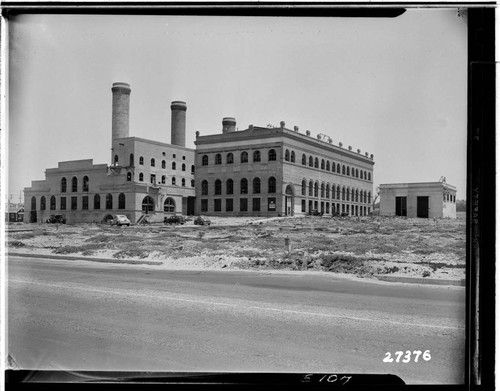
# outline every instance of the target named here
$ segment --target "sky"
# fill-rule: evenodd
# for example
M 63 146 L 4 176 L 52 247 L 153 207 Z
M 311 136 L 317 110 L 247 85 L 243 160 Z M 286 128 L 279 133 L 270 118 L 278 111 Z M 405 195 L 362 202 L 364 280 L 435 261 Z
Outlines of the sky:
M 117 81 L 130 83 L 130 135 L 170 143 L 170 103 L 175 100 L 187 101 L 186 147 L 194 148 L 195 131 L 203 135 L 222 133 L 222 117 L 235 117 L 240 131 L 252 124 L 256 126 L 277 125 L 283 120 L 291 130 L 296 125 L 301 133 L 310 130 L 313 137 L 322 133 L 343 144 L 374 155 L 374 190 L 382 183 L 438 181 L 442 176 L 457 189 L 457 199 L 465 199 L 466 189 L 467 39 L 467 18 L 457 16 L 457 9 L 411 9 L 396 18 L 373 19 L 369 18 L 186 16 L 96 15 L 24 15 L 9 21 L 8 133 L 8 195 L 18 203 L 21 191 L 35 180 L 45 179 L 45 169 L 57 167 L 59 161 L 93 159 L 95 164 L 110 163 L 112 84 Z

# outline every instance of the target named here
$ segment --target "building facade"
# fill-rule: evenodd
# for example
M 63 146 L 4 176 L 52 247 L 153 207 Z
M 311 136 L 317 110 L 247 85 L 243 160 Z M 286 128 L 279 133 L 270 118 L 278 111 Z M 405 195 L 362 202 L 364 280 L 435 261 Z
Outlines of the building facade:
M 301 215 L 317 210 L 326 214 L 342 214 L 362 216 L 372 213 L 373 169 L 373 155 L 343 148 L 342 143 L 337 146 L 332 144 L 332 139 L 320 134 L 314 139 L 307 130 L 306 135 L 299 133 L 297 126 L 292 130 L 285 128 L 285 123 L 281 122 L 280 127 L 255 127 L 251 125 L 248 129 L 236 131 L 236 120 L 230 116 L 222 120 L 222 134 L 201 136 L 196 132 L 196 213 L 212 215 L 244 215 L 267 216 Z
M 112 123 L 111 160 L 110 164 L 94 164 L 92 159 L 60 162 L 57 168 L 46 169 L 44 180 L 32 181 L 32 186 L 24 189 L 26 209 L 24 222 L 45 222 L 52 214 L 62 214 L 69 224 L 83 222 L 100 222 L 115 214 L 124 214 L 133 222 L 139 222 L 146 214 L 151 220 L 163 219 L 163 215 L 177 213 L 194 214 L 195 174 L 194 149 L 185 148 L 186 102 L 172 101 L 171 144 L 153 141 L 129 136 L 129 105 L 131 89 L 127 83 L 114 83 L 112 89 Z
M 380 184 L 380 214 L 385 216 L 421 217 L 424 218 L 456 218 L 456 188 L 443 181 L 441 182 L 410 183 Z

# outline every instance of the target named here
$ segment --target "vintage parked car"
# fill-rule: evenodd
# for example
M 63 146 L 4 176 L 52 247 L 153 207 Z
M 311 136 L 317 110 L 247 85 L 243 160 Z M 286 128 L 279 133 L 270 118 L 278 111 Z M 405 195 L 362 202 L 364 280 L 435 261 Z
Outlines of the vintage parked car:
M 316 216 L 323 216 L 323 212 L 319 212 L 317 209 L 313 209 L 309 211 L 309 215 Z
M 199 215 L 201 216 L 197 216 L 194 220 L 194 224 L 197 225 L 210 225 L 211 223 L 210 219 L 208 217 Z
M 168 216 L 164 217 L 164 224 L 183 224 L 186 222 L 186 218 L 184 216 L 180 215 L 170 215 L 172 216 Z
M 47 223 L 60 224 L 66 224 L 66 219 L 61 215 L 51 215 L 49 219 L 48 218 Z
M 125 226 L 130 226 L 131 223 L 129 219 L 124 215 L 114 215 L 112 220 L 108 221 L 111 226 L 117 225 L 118 226 L 127 225 Z

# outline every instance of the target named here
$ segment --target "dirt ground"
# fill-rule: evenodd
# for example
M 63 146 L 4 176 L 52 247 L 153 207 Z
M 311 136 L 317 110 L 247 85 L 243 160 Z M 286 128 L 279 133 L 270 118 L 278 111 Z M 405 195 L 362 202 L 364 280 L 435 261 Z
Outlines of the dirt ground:
M 212 226 L 198 226 L 189 221 L 185 225 L 173 226 L 155 224 L 125 227 L 114 227 L 98 224 L 62 225 L 42 224 L 12 224 L 7 226 L 7 250 L 14 253 L 74 255 L 102 258 L 134 260 L 143 259 L 163 262 L 158 268 L 195 269 L 202 268 L 217 269 L 308 270 L 350 274 L 359 277 L 372 277 L 377 274 L 457 280 L 465 278 L 465 252 L 466 234 L 465 217 L 462 213 L 457 219 L 420 219 L 375 217 L 345 218 L 317 217 L 247 218 L 243 217 L 225 218 L 211 217 Z

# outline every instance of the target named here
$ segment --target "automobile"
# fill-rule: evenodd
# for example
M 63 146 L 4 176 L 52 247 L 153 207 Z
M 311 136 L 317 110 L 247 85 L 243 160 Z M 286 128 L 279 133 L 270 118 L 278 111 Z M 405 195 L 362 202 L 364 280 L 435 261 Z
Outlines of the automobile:
M 317 209 L 313 209 L 309 211 L 309 215 L 318 216 L 322 216 L 323 214 L 321 211 L 320 213 Z
M 186 222 L 186 218 L 184 216 L 180 215 L 170 215 L 172 216 L 168 216 L 164 217 L 164 224 L 183 224 Z
M 109 223 L 112 227 L 114 225 L 121 226 L 123 225 L 130 226 L 131 223 L 129 219 L 124 215 L 114 215 L 112 219 L 109 222 Z
M 210 225 L 211 223 L 210 219 L 208 217 L 199 215 L 194 220 L 194 224 L 197 225 Z
M 58 224 L 66 224 L 66 219 L 61 215 L 51 215 L 49 219 L 48 218 L 47 223 Z

